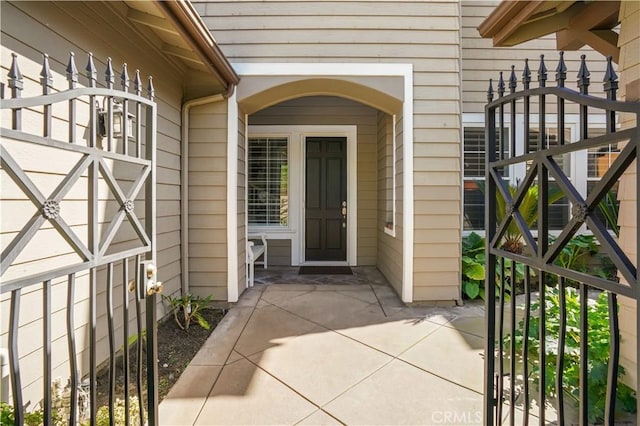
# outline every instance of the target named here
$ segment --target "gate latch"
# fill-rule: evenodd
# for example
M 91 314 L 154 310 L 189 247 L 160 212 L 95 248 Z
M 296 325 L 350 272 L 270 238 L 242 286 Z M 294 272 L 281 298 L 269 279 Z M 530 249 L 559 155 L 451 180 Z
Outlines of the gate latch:
M 152 261 L 143 261 L 140 265 L 141 282 L 145 283 L 143 287 L 146 295 L 150 296 L 154 294 L 158 294 L 162 292 L 163 288 L 163 283 L 157 280 L 157 269 L 155 265 Z

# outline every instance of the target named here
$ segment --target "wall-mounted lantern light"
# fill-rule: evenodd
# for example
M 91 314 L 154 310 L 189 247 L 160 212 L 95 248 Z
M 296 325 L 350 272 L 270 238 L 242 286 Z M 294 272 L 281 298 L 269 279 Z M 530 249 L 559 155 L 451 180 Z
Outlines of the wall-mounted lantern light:
M 107 129 L 111 126 L 113 137 L 116 138 L 122 138 L 124 129 L 123 125 L 127 126 L 127 134 L 129 138 L 133 137 L 133 129 L 134 115 L 129 112 L 127 113 L 126 125 L 123 120 L 124 113 L 123 106 L 121 103 L 114 99 L 112 109 L 112 119 L 110 124 L 108 111 L 104 106 L 98 110 L 99 117 L 98 122 L 98 127 L 97 131 L 100 136 L 105 137 L 107 136 Z

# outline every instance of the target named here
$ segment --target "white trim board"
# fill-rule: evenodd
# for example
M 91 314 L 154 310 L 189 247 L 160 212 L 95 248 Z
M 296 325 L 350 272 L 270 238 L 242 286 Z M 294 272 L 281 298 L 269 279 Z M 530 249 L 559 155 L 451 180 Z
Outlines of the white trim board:
M 238 106 L 235 92 L 228 100 L 227 123 L 227 231 L 227 288 L 228 292 L 227 296 L 229 302 L 237 302 L 239 297 L 238 266 L 238 230 L 237 226 L 238 222 L 237 209 L 238 189 L 237 185 L 238 171 L 238 137 L 239 133 L 238 124 Z
M 404 302 L 413 302 L 414 230 L 413 155 L 413 65 L 404 63 L 259 63 L 231 63 L 239 76 L 304 76 L 315 77 L 338 76 L 393 76 L 402 77 L 404 82 L 403 123 L 403 158 L 412 160 L 403 162 L 403 230 L 402 234 L 403 242 L 403 254 L 402 291 L 401 297 Z M 237 115 L 238 101 L 235 96 L 229 101 L 229 109 L 234 103 Z M 237 252 L 228 254 L 237 257 Z

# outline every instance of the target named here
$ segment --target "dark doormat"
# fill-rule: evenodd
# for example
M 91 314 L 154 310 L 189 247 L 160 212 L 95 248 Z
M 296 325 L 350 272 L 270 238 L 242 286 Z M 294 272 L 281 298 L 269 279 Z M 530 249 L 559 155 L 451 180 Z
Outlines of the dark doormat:
M 326 266 L 306 265 L 300 267 L 299 271 L 299 275 L 351 275 L 353 270 L 348 266 Z

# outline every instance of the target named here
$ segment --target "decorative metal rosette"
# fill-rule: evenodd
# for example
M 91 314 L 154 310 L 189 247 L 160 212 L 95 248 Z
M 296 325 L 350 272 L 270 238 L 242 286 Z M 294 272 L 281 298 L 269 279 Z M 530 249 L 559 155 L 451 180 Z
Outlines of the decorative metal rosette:
M 588 207 L 584 204 L 575 204 L 572 209 L 572 216 L 577 219 L 581 222 L 584 222 L 589 212 Z
M 126 200 L 123 204 L 123 209 L 128 213 L 132 213 L 134 210 L 134 201 L 132 200 Z
M 50 199 L 51 200 L 46 200 L 43 205 L 43 216 L 48 219 L 55 219 L 59 216 L 60 210 L 60 206 L 58 202 Z

